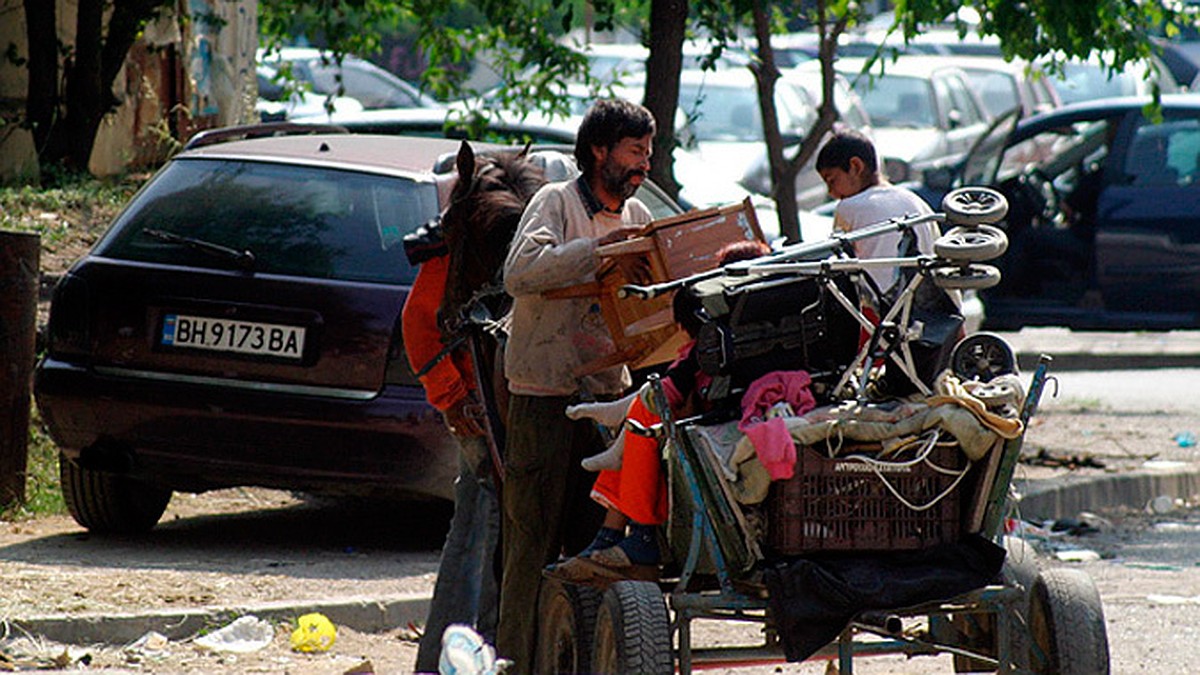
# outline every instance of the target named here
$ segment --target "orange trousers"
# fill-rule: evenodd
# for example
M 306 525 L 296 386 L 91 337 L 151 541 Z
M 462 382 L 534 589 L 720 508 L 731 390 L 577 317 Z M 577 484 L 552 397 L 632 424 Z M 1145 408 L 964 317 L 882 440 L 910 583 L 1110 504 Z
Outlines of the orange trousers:
M 635 522 L 644 525 L 657 525 L 665 522 L 668 514 L 668 497 L 658 440 L 626 431 L 626 435 L 622 465 L 618 471 L 601 471 L 592 489 L 592 496 L 602 504 L 616 509 Z M 631 405 L 627 417 L 647 426 L 661 422 L 659 416 L 648 409 L 638 396 Z

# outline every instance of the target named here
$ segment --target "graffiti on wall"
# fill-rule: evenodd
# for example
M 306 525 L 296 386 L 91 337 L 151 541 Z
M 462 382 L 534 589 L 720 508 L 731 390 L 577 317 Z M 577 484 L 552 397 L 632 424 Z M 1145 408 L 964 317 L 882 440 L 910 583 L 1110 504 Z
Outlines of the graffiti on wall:
M 252 0 L 188 0 L 189 25 L 187 71 L 190 88 L 189 107 L 193 120 L 209 118 L 220 124 L 238 123 L 244 117 L 245 95 L 253 69 L 254 55 L 257 43 L 256 18 Z

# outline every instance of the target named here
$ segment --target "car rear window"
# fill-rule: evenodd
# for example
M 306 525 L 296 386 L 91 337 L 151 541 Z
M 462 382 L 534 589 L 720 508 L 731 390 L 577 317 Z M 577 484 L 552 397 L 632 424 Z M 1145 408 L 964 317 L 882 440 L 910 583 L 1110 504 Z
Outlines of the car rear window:
M 130 204 L 97 249 L 98 255 L 127 260 L 219 268 L 232 266 L 235 261 L 178 241 L 164 241 L 170 234 L 239 251 L 248 250 L 254 254 L 254 272 L 361 282 L 411 283 L 416 274 L 405 258 L 401 237 L 436 215 L 438 208 L 436 188 L 431 182 L 329 169 L 257 162 L 204 159 L 172 161 Z

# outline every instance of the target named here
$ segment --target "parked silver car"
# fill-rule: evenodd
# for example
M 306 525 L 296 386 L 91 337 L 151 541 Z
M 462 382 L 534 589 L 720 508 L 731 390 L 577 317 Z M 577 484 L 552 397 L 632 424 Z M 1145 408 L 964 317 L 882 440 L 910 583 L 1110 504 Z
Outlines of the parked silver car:
M 876 144 L 888 178 L 893 182 L 916 179 L 924 169 L 958 162 L 988 127 L 990 118 L 979 96 L 972 88 L 965 71 L 952 64 L 958 60 L 938 56 L 904 55 L 893 61 L 881 58 L 866 73 L 867 60 L 857 58 L 839 59 L 834 66 L 850 80 L 860 96 L 872 122 Z

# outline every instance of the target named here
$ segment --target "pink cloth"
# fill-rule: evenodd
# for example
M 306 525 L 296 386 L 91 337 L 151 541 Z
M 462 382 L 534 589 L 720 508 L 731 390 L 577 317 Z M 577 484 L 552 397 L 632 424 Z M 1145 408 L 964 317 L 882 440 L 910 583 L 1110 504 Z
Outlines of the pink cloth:
M 796 447 L 783 419 L 777 417 L 772 419 L 750 425 L 744 432 L 754 446 L 758 458 L 767 471 L 772 480 L 786 480 L 794 475 L 794 466 L 797 460 Z
M 811 392 L 811 378 L 806 371 L 773 371 L 752 382 L 743 397 L 741 404 L 743 415 L 738 427 L 753 443 L 759 460 L 774 480 L 792 478 L 796 456 L 795 445 L 782 418 L 766 419 L 767 412 L 773 406 L 783 401 L 790 405 L 795 416 L 800 416 L 816 407 L 816 401 Z

